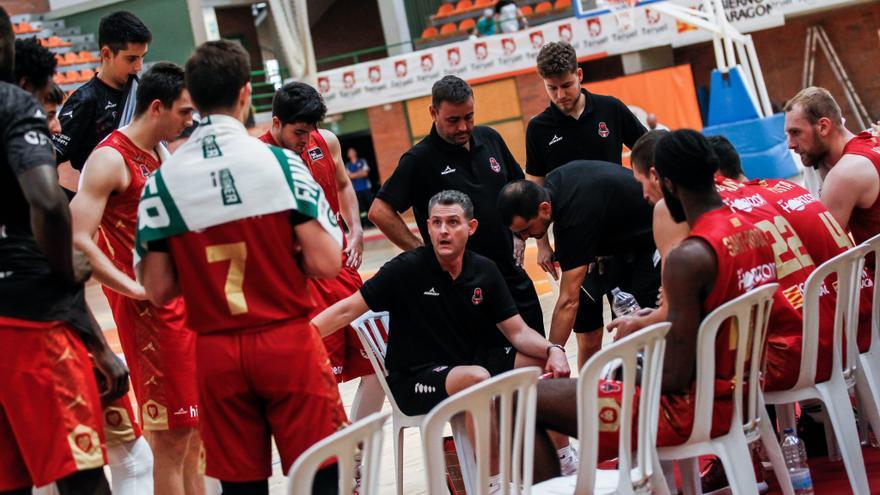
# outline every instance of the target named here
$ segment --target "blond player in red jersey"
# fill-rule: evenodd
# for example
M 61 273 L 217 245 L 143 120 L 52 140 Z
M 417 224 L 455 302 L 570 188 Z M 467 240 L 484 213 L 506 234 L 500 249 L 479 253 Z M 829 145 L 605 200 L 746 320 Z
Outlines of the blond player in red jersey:
M 94 267 L 95 278 L 102 283 L 115 320 L 126 360 L 130 367 L 133 387 L 140 409 L 140 421 L 154 454 L 153 475 L 156 494 L 195 494 L 202 490 L 203 481 L 197 470 L 200 444 L 196 429 L 198 422 L 198 400 L 195 381 L 194 334 L 184 326 L 185 313 L 182 299 L 177 299 L 162 307 L 154 307 L 147 301 L 144 289 L 134 278 L 132 254 L 137 221 L 137 206 L 147 179 L 165 158 L 160 142 L 177 135 L 192 122 L 193 106 L 184 87 L 183 69 L 173 64 L 160 62 L 144 74 L 137 96 L 135 119 L 129 126 L 111 133 L 90 156 L 83 171 L 79 191 L 71 204 L 75 245 L 87 254 Z
M 338 138 L 330 131 L 316 127 L 326 114 L 326 107 L 320 94 L 312 86 L 294 81 L 280 88 L 273 99 L 272 126 L 260 139 L 269 144 L 290 150 L 300 155 L 315 180 L 321 187 L 334 214 L 343 220 L 348 231 L 343 244 L 343 267 L 336 279 L 308 279 L 308 286 L 318 305 L 313 315 L 356 292 L 363 284 L 357 270 L 361 264 L 363 247 L 363 232 L 360 220 L 357 197 L 345 167 Z M 385 397 L 355 331 L 348 325 L 343 330 L 323 338 L 324 344 L 330 357 L 333 373 L 339 383 L 361 377 L 352 407 L 351 416 L 355 421 L 381 409 Z

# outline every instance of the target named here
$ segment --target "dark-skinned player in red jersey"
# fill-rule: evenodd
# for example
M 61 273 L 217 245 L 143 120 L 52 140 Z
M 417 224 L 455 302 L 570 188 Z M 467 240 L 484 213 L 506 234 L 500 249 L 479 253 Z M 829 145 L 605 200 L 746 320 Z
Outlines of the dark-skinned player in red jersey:
M 42 109 L 29 93 L 11 83 L 14 63 L 14 37 L 8 14 L 0 7 L 0 121 L 0 274 L 0 348 L 8 350 L 0 368 L 0 494 L 31 494 L 31 487 L 55 482 L 61 494 L 110 494 L 102 466 L 105 462 L 101 423 L 101 398 L 89 354 L 103 379 L 104 399 L 117 398 L 127 390 L 127 370 L 111 351 L 86 307 L 83 284 L 92 271 L 85 257 L 73 249 L 67 200 L 58 184 L 52 147 Z
M 718 167 L 718 160 L 705 138 L 695 130 L 680 130 L 663 137 L 656 146 L 655 165 L 664 198 L 674 219 L 687 222 L 690 227 L 689 236 L 670 252 L 663 271 L 663 286 L 671 328 L 667 338 L 667 353 L 664 363 L 657 446 L 677 445 L 687 440 L 693 425 L 693 413 L 697 334 L 702 319 L 715 308 L 758 286 L 775 281 L 775 267 L 773 251 L 764 234 L 746 219 L 726 206 L 714 186 L 714 174 Z M 542 380 L 538 386 L 538 419 L 540 427 L 573 435 L 577 434 L 576 380 Z M 727 329 L 716 338 L 716 381 L 731 381 L 734 352 L 728 346 Z M 608 459 L 617 455 L 619 424 L 600 417 L 603 426 L 599 440 L 599 459 Z M 715 396 L 712 435 L 726 434 L 730 425 L 731 401 L 723 396 Z M 542 468 L 552 471 L 555 463 L 552 445 L 540 429 L 536 443 L 536 462 L 551 464 Z M 602 395 L 619 403 L 621 387 L 613 381 L 601 384 Z M 763 274 L 768 276 L 742 277 L 738 273 Z
M 268 479 L 271 474 L 272 436 L 281 457 L 282 471 L 287 472 L 300 453 L 346 424 L 345 414 L 321 338 L 308 321 L 314 305 L 306 284 L 306 277 L 334 278 L 342 267 L 341 235 L 336 218 L 305 164 L 296 154 L 249 137 L 243 124 L 251 97 L 249 57 L 240 45 L 227 41 L 212 41 L 198 47 L 185 65 L 186 85 L 203 120 L 193 134 L 148 180 L 139 206 L 136 267 L 149 300 L 162 305 L 181 293 L 187 308 L 187 326 L 196 332 L 196 375 L 199 395 L 200 429 L 206 452 L 206 475 L 220 479 L 224 495 L 269 495 Z M 314 493 L 334 493 L 337 486 L 336 464 L 318 471 Z

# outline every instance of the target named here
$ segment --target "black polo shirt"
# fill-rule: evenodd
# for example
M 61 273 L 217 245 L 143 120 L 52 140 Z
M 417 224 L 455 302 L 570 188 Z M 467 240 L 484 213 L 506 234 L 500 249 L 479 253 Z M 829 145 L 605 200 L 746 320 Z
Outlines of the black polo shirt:
M 474 204 L 474 214 L 479 223 L 476 233 L 468 240 L 468 249 L 487 257 L 496 263 L 501 271 L 506 276 L 516 271 L 513 256 L 512 234 L 502 221 L 497 209 L 497 199 L 501 189 L 509 182 L 525 178 L 522 170 L 497 131 L 489 127 L 474 126 L 469 149 L 444 141 L 432 126 L 430 134 L 414 146 L 402 156 L 395 171 L 384 183 L 377 196 L 388 203 L 400 213 L 412 207 L 424 243 L 429 246 L 430 240 L 427 228 L 428 202 L 433 195 L 444 190 L 458 190 L 468 195 Z
M 454 280 L 441 267 L 430 246 L 423 246 L 403 253 L 385 264 L 373 277 L 366 281 L 360 291 L 371 310 L 390 312 L 390 324 L 385 362 L 388 372 L 401 371 L 435 363 L 453 366 L 473 364 L 476 352 L 489 348 L 500 332 L 496 325 L 518 313 L 511 295 L 499 270 L 490 259 L 465 250 L 461 274 Z
M 551 171 L 573 160 L 597 160 L 621 164 L 622 145 L 625 145 L 631 149 L 635 143 L 647 130 L 623 102 L 611 96 L 592 94 L 583 89 L 581 91 L 586 97 L 586 107 L 578 119 L 565 114 L 552 103 L 540 114 L 531 119 L 526 130 L 527 174 L 544 177 Z
M 592 262 L 596 256 L 606 256 L 645 251 L 654 249 L 652 226 L 652 207 L 643 197 L 641 185 L 636 181 L 631 170 L 609 162 L 578 160 L 557 168 L 546 176 L 545 185 L 550 195 L 555 239 L 555 254 L 563 272 Z

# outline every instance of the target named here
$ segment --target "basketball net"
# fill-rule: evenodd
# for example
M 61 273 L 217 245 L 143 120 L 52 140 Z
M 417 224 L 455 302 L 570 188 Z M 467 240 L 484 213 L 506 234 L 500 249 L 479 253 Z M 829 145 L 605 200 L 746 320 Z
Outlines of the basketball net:
M 634 10 L 639 0 L 596 0 L 597 7 L 607 8 L 614 16 L 616 20 L 619 32 L 628 32 L 635 28 L 635 19 Z

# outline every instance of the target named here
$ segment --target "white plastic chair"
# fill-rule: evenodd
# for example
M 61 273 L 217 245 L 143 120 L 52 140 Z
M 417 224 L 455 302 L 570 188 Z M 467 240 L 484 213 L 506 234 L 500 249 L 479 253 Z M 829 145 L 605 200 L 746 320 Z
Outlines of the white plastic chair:
M 781 427 L 794 427 L 794 402 L 817 398 L 823 402 L 828 420 L 831 424 L 854 494 L 870 493 L 855 420 L 850 400 L 849 390 L 853 385 L 858 352 L 848 352 L 844 363 L 842 353 L 842 340 L 845 334 L 848 342 L 855 343 L 857 331 L 858 282 L 863 258 L 869 249 L 867 246 L 858 246 L 834 257 L 817 267 L 807 279 L 804 288 L 802 351 L 798 380 L 791 389 L 779 391 L 765 391 L 763 397 L 767 404 L 776 405 Z M 819 340 L 819 299 L 826 277 L 836 273 L 838 286 L 833 331 L 831 377 L 826 381 L 817 383 L 815 379 Z
M 389 388 L 386 378 L 388 374 L 384 363 L 387 347 L 382 330 L 387 334 L 390 328 L 390 315 L 386 312 L 376 312 L 368 311 L 351 324 L 355 330 L 371 363 L 382 388 L 392 408 L 393 447 L 395 464 L 397 495 L 403 495 L 403 459 L 404 429 L 414 427 L 421 427 L 425 415 L 410 416 L 402 412 L 396 402 Z M 466 430 L 453 429 L 453 434 L 456 444 L 456 450 L 460 452 L 459 444 L 466 435 Z M 463 466 L 462 473 L 463 479 L 467 485 L 470 480 L 470 472 L 466 471 Z
M 379 470 L 384 436 L 383 427 L 390 415 L 389 413 L 375 413 L 331 435 L 310 447 L 295 461 L 288 475 L 288 495 L 311 494 L 315 474 L 323 462 L 335 457 L 337 461 L 339 474 L 338 493 L 353 493 L 355 479 L 355 457 L 359 449 L 362 453 L 360 466 L 361 472 L 361 485 L 358 491 L 359 495 L 378 495 Z
M 456 440 L 462 472 L 468 466 L 473 474 L 471 483 L 465 480 L 468 495 L 487 495 L 489 486 L 489 467 L 492 420 L 492 403 L 498 397 L 499 436 L 500 440 L 499 459 L 502 493 L 509 494 L 529 493 L 532 483 L 536 403 L 537 398 L 536 385 L 542 370 L 536 367 L 527 367 L 506 372 L 455 394 L 437 405 L 425 418 L 421 431 L 429 495 L 444 495 L 448 493 L 445 478 L 445 461 L 443 447 L 443 432 L 447 423 L 452 423 L 453 430 L 466 431 L 465 413 L 470 413 L 474 424 L 475 450 L 466 436 Z
M 665 338 L 671 323 L 658 323 L 626 337 L 601 350 L 587 361 L 578 376 L 578 433 L 581 444 L 581 454 L 577 475 L 554 478 L 533 486 L 532 494 L 625 494 L 645 493 L 668 494 L 669 489 L 657 459 L 656 444 L 663 363 L 666 343 Z M 597 400 L 599 380 L 604 377 L 604 367 L 621 362 L 623 369 L 622 406 L 618 415 L 619 421 L 618 470 L 597 470 L 599 425 Z M 638 434 L 635 457 L 632 452 L 632 419 L 637 356 L 639 352 L 643 353 L 638 411 Z
M 776 475 L 786 495 L 792 495 L 793 491 L 780 447 L 762 406 L 759 375 L 763 365 L 767 325 L 774 294 L 779 286 L 775 283 L 761 286 L 721 305 L 704 318 L 698 331 L 696 360 L 695 410 L 693 428 L 689 438 L 683 445 L 658 447 L 658 457 L 664 461 L 678 460 L 684 493 L 701 493 L 697 456 L 716 455 L 722 463 L 733 494 L 758 494 L 757 485 L 748 444 L 754 441 L 761 440 L 771 460 Z M 714 438 L 710 436 L 714 411 L 716 371 L 716 337 L 726 321 L 737 328 L 733 391 L 729 399 L 732 403 L 731 425 L 728 433 Z M 747 390 L 742 384 L 749 383 Z
M 880 281 L 880 234 L 866 241 L 861 245 L 869 247 L 869 253 L 874 253 L 875 265 L 874 273 L 870 273 L 870 278 L 873 282 L 873 292 L 871 312 L 871 335 L 870 346 L 866 352 L 859 354 L 857 365 L 855 388 L 860 408 L 860 416 L 867 419 L 876 437 L 880 434 L 880 291 L 877 286 Z M 856 348 L 849 346 L 850 352 L 856 352 Z M 861 421 L 859 426 L 864 426 L 867 422 Z M 856 286 L 860 288 L 860 279 Z M 853 338 L 847 341 L 855 343 Z

